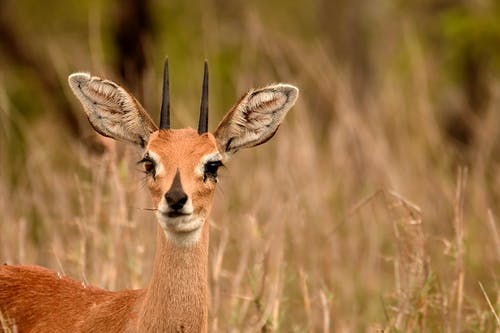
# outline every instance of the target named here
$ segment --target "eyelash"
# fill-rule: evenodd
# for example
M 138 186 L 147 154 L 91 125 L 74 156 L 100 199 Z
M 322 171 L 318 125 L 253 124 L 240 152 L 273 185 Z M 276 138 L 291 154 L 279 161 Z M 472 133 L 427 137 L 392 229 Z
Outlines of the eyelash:
M 219 167 L 223 166 L 223 163 L 220 161 L 208 161 L 204 166 L 204 174 L 203 179 L 204 183 L 207 179 L 207 178 L 211 178 L 214 182 L 217 182 L 217 174 Z
M 144 168 L 144 172 L 149 175 L 153 175 L 153 179 L 156 175 L 156 166 L 154 161 L 147 157 L 144 157 L 143 159 L 138 162 L 138 164 L 143 164 Z
M 217 182 L 217 174 L 219 167 L 224 166 L 221 161 L 208 161 L 204 166 L 204 171 L 203 180 L 204 182 L 209 178 L 216 182 Z M 145 157 L 137 163 L 139 164 L 143 164 L 144 168 L 144 172 L 148 175 L 151 175 L 154 179 L 156 175 L 156 166 L 154 161 L 147 157 Z

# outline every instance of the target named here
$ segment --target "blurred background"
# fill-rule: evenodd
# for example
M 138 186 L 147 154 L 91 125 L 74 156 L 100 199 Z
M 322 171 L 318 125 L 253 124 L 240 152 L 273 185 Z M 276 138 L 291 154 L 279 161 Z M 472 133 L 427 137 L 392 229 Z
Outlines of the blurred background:
M 80 1 L 0 0 L 0 262 L 42 265 L 103 288 L 116 289 L 146 287 L 151 270 L 156 224 L 142 174 L 136 164 L 140 153 L 123 144 L 107 141 L 93 132 L 67 84 L 67 75 L 81 70 L 119 82 L 139 99 L 155 120 L 159 115 L 163 59 L 169 55 L 173 128 L 196 126 L 204 58 L 210 65 L 210 126 L 211 130 L 244 91 L 273 82 L 287 82 L 298 86 L 302 94 L 275 137 L 267 145 L 239 153 L 222 173 L 211 219 L 210 270 L 210 331 L 215 332 L 500 332 L 500 225 L 500 112 L 500 2 L 490 0 L 361 1 L 357 0 L 219 1 L 98 0 Z

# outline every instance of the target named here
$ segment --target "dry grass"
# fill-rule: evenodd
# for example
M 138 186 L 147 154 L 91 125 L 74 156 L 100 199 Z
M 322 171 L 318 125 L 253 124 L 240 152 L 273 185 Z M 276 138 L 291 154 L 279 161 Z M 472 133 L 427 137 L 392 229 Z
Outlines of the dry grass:
M 328 49 L 319 43 L 310 43 L 266 31 L 263 23 L 250 13 L 244 26 L 251 38 L 242 48 L 232 81 L 238 92 L 247 89 L 255 79 L 262 84 L 282 79 L 296 83 L 302 90 L 299 101 L 272 142 L 251 151 L 240 152 L 222 174 L 211 220 L 210 271 L 210 329 L 214 332 L 499 332 L 500 291 L 499 284 L 500 244 L 498 230 L 500 175 L 498 135 L 500 83 L 491 79 L 492 102 L 485 115 L 474 124 L 479 138 L 463 153 L 441 131 L 431 84 L 435 77 L 433 62 L 423 53 L 410 29 L 402 34 L 403 49 L 410 54 L 406 76 L 401 78 L 380 51 L 378 61 L 382 69 L 364 106 L 350 89 L 349 74 L 330 61 Z M 139 153 L 123 146 L 97 157 L 59 128 L 58 121 L 47 116 L 28 125 L 10 102 L 5 81 L 0 76 L 0 124 L 11 124 L 0 131 L 0 261 L 12 263 L 33 263 L 46 266 L 97 286 L 113 289 L 145 287 L 151 270 L 155 223 L 148 194 L 135 164 Z M 180 109 L 196 110 L 198 88 L 177 94 L 174 118 L 175 123 L 194 124 L 194 113 L 181 114 Z M 62 82 L 70 70 L 90 60 L 67 61 L 55 48 Z M 213 74 L 213 105 L 229 107 L 218 94 L 218 74 Z M 146 91 L 156 91 L 160 80 L 152 73 L 145 82 Z M 183 71 L 196 79 L 199 75 L 187 70 Z M 92 53 L 93 60 L 102 58 L 100 54 Z M 81 45 L 67 52 L 78 53 Z M 147 104 L 157 96 L 149 96 Z

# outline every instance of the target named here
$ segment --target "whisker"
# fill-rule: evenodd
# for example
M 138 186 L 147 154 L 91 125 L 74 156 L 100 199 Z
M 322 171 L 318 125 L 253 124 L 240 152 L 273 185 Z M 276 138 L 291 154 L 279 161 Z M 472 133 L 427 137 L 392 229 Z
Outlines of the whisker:
M 155 208 L 149 208 L 135 207 L 135 209 L 143 210 L 148 211 L 156 211 L 159 209 Z
M 139 178 L 140 189 L 144 189 L 146 187 L 147 183 L 147 179 L 148 175 L 145 175 Z

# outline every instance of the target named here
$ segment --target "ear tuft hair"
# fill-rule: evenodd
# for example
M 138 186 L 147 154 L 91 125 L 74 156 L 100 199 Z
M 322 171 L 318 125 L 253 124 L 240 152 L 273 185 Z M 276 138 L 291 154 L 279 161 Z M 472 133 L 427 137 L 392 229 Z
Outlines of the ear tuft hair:
M 136 144 L 142 147 L 148 142 L 150 134 L 158 129 L 152 120 L 137 100 L 132 95 L 119 85 L 111 81 L 102 79 L 87 73 L 74 73 L 69 76 L 68 81 L 73 92 L 81 103 L 92 127 L 99 133 L 105 136 L 113 138 L 117 140 L 129 142 Z
M 273 137 L 286 114 L 295 103 L 298 97 L 299 89 L 293 86 L 286 84 L 275 84 L 260 89 L 252 90 L 243 96 L 240 100 L 222 120 L 214 134 L 220 147 L 228 154 L 232 154 L 242 148 L 250 148 L 264 143 Z

